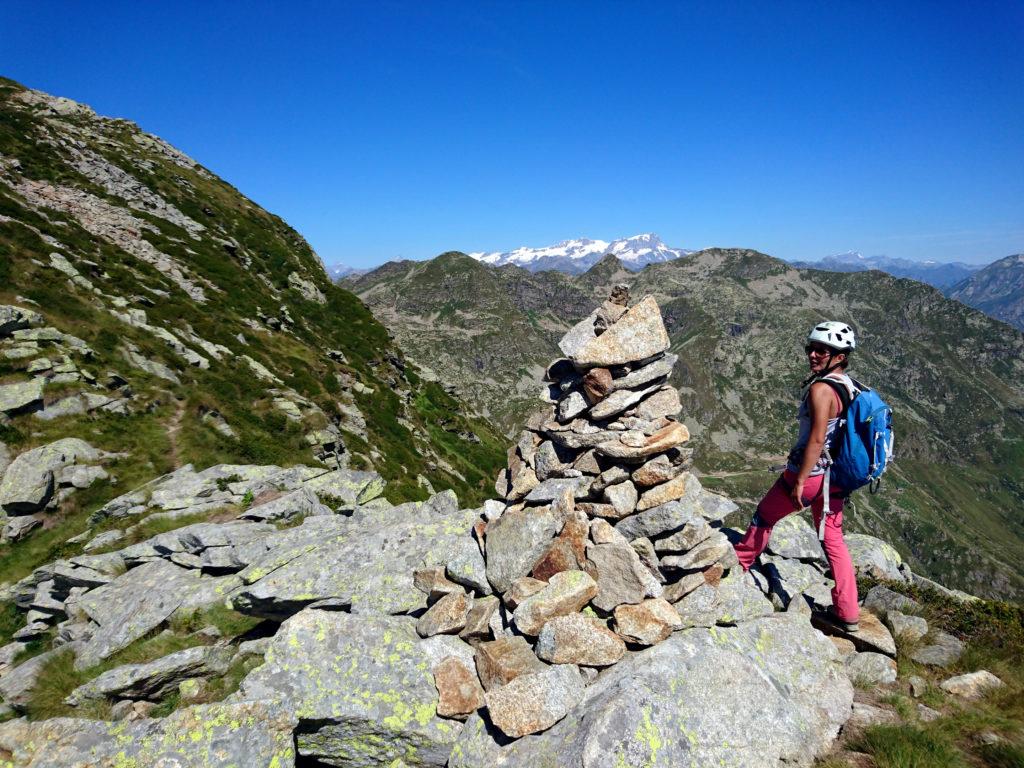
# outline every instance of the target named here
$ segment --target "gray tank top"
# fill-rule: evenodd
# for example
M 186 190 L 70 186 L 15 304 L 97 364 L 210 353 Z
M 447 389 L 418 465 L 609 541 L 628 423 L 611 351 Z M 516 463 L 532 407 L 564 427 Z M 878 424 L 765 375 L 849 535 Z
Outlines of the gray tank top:
M 809 387 L 801 400 L 798 412 L 799 431 L 797 440 L 790 452 L 787 461 L 787 469 L 795 473 L 799 472 L 810 435 L 812 424 L 811 416 L 809 410 Z M 852 399 L 855 388 L 853 383 L 848 375 L 834 373 L 824 377 L 844 384 Z M 830 446 L 839 417 L 828 419 L 825 436 L 826 446 Z M 811 477 L 823 475 L 827 465 L 823 456 L 818 459 L 810 474 Z M 833 391 L 834 396 L 838 399 L 838 394 Z

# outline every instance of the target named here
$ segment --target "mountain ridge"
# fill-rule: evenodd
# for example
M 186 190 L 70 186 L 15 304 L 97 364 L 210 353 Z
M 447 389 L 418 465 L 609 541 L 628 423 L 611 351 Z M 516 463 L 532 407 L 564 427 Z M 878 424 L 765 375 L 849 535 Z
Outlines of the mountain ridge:
M 1024 391 L 1016 378 L 1024 369 L 1024 335 L 1005 336 L 1000 324 L 921 283 L 876 272 L 839 273 L 797 269 L 778 259 L 744 249 L 709 249 L 632 273 L 610 258 L 578 277 L 556 272 L 533 273 L 512 265 L 490 268 L 466 256 L 446 254 L 445 265 L 473 275 L 474 290 L 463 293 L 444 267 L 393 266 L 355 281 L 352 287 L 395 334 L 415 360 L 435 360 L 441 379 L 502 428 L 511 431 L 531 410 L 544 357 L 553 357 L 558 336 L 590 311 L 615 282 L 628 282 L 634 295 L 652 294 L 660 303 L 675 353 L 681 355 L 675 383 L 684 406 L 683 417 L 701 445 L 702 471 L 733 476 L 720 486 L 749 502 L 759 491 L 758 468 L 780 461 L 793 438 L 794 400 L 803 372 L 802 340 L 807 328 L 824 317 L 851 319 L 858 331 L 862 349 L 854 356 L 854 373 L 895 401 L 898 416 L 897 473 L 890 478 L 904 491 L 863 501 L 870 520 L 918 566 L 968 590 L 996 589 L 1018 594 L 1022 583 L 994 546 L 1006 525 L 1018 547 L 1024 546 L 1024 521 L 1019 516 L 1021 471 L 1015 459 L 1024 444 Z M 962 531 L 948 529 L 949 499 L 986 511 Z M 407 326 L 405 302 L 415 302 L 417 318 L 428 321 L 445 305 L 444 324 Z M 974 540 L 983 540 L 985 567 L 967 566 Z M 475 311 L 477 295 L 488 297 L 487 312 Z

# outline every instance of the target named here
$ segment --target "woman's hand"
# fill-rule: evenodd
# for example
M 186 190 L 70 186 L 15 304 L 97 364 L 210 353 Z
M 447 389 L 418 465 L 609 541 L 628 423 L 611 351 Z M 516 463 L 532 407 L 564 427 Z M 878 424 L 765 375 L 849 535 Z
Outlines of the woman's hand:
M 805 481 L 801 479 L 795 480 L 790 492 L 790 498 L 796 510 L 798 511 L 803 509 L 805 505 L 803 499 L 803 493 Z

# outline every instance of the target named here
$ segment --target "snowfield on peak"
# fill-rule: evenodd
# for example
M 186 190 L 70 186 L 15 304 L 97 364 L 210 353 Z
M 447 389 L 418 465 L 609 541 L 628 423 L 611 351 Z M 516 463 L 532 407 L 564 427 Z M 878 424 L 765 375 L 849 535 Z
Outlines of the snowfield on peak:
M 575 275 L 586 271 L 608 254 L 613 254 L 632 270 L 639 270 L 648 264 L 672 260 L 691 254 L 692 250 L 667 247 L 656 234 L 647 233 L 611 241 L 583 238 L 563 241 L 554 245 L 538 248 L 522 247 L 506 252 L 475 252 L 468 255 L 483 263 L 494 266 L 514 264 L 532 271 L 557 270 Z

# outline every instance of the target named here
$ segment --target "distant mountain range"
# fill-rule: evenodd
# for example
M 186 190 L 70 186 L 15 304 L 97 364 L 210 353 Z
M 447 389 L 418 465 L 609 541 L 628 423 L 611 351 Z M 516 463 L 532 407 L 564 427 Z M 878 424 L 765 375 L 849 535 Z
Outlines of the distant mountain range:
M 563 241 L 555 245 L 537 248 L 522 247 L 506 252 L 479 252 L 467 254 L 473 258 L 492 267 L 514 264 L 533 272 L 554 270 L 570 274 L 583 274 L 608 254 L 616 256 L 628 270 L 637 271 L 649 264 L 670 261 L 692 253 L 691 250 L 668 247 L 657 234 L 648 233 L 610 241 L 582 238 Z
M 982 268 L 980 265 L 973 265 L 961 262 L 952 262 L 944 263 L 930 260 L 920 261 L 889 257 L 884 255 L 867 257 L 856 251 L 850 251 L 845 253 L 828 256 L 816 261 L 786 260 L 795 267 L 842 272 L 855 272 L 873 270 L 878 270 L 894 276 L 912 279 L 934 286 L 943 291 L 964 280 Z
M 945 291 L 948 296 L 976 308 L 997 319 L 1004 321 L 1020 330 L 1024 330 L 1024 253 L 1009 256 L 992 263 Z
M 336 282 L 348 277 L 357 277 L 370 271 L 374 268 L 358 269 L 343 263 L 333 263 L 329 264 L 324 261 L 324 267 L 331 279 Z

